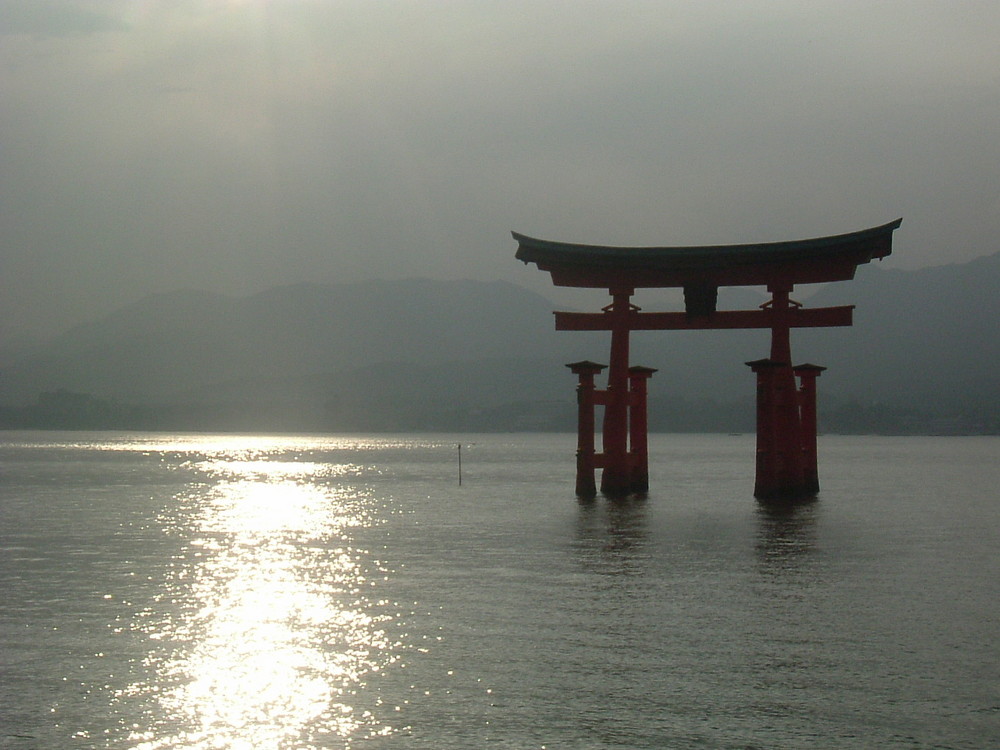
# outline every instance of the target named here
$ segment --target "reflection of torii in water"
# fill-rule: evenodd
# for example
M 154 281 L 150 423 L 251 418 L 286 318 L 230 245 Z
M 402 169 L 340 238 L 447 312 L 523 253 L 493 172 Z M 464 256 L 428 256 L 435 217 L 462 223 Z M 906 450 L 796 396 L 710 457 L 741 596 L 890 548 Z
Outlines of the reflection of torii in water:
M 792 366 L 789 329 L 800 327 L 851 326 L 853 306 L 807 309 L 789 298 L 794 285 L 853 279 L 857 265 L 890 255 L 892 235 L 902 219 L 884 225 L 848 234 L 788 242 L 694 247 L 615 247 L 553 242 L 512 233 L 519 246 L 515 257 L 550 273 L 555 286 L 607 288 L 613 301 L 599 313 L 555 312 L 557 330 L 609 330 L 612 336 L 607 390 L 597 390 L 592 379 L 606 367 L 588 361 L 568 365 L 579 378 L 579 401 L 577 494 L 584 496 L 596 495 L 594 469 L 602 468 L 601 491 L 612 496 L 645 491 L 648 487 L 645 383 L 655 370 L 629 367 L 629 333 L 634 330 L 679 330 L 769 328 L 772 334 L 769 358 L 747 363 L 757 376 L 757 450 L 755 495 L 760 499 L 805 497 L 817 493 L 815 379 L 824 368 L 814 365 Z M 716 311 L 717 290 L 721 286 L 765 286 L 773 297 L 758 310 Z M 629 300 L 637 288 L 683 288 L 685 312 L 643 312 Z M 603 452 L 594 453 L 594 406 L 604 406 Z

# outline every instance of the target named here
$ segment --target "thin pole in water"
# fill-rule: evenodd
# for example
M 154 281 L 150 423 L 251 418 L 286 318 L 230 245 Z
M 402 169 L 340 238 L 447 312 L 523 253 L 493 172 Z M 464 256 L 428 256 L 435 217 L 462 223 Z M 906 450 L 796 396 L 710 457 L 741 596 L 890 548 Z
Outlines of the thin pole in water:
M 458 452 L 458 483 L 460 487 L 462 484 L 462 453 L 461 455 L 462 446 L 460 442 L 457 446 Z

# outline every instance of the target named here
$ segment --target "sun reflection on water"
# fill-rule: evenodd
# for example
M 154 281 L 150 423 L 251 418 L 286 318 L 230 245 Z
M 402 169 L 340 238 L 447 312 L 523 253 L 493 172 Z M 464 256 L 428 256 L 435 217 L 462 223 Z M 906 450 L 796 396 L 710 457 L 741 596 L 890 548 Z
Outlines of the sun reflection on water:
M 353 465 L 284 460 L 286 453 L 267 460 L 266 452 L 257 449 L 244 452 L 224 451 L 198 463 L 195 468 L 209 480 L 182 497 L 178 518 L 164 519 L 175 532 L 187 536 L 183 551 L 173 562 L 163 595 L 137 628 L 153 643 L 146 665 L 147 678 L 130 686 L 119 698 L 146 700 L 150 705 L 148 726 L 135 728 L 130 737 L 134 750 L 159 750 L 163 748 L 320 747 L 331 741 L 392 734 L 366 684 L 399 658 L 405 645 L 389 636 L 390 605 L 373 595 L 374 578 L 387 572 L 354 544 L 356 530 L 376 523 L 365 495 L 346 489 L 344 480 L 359 471 Z

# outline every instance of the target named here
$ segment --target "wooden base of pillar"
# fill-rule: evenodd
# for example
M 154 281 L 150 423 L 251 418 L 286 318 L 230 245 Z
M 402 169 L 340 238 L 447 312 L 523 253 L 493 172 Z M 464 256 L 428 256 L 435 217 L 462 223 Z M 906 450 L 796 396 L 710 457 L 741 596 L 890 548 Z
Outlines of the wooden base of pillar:
M 597 494 L 594 472 L 594 460 L 593 453 L 588 454 L 583 452 L 577 453 L 576 496 L 587 499 L 595 497 Z
M 755 498 L 767 501 L 792 501 L 809 498 L 816 494 L 815 481 L 807 477 L 803 451 L 802 428 L 793 372 L 789 363 L 767 359 L 747 363 L 757 376 L 757 428 Z
M 796 502 L 807 501 L 815 498 L 818 492 L 818 488 L 805 483 L 796 487 L 784 485 L 763 486 L 758 483 L 755 487 L 754 496 L 757 500 L 764 502 Z
M 606 467 L 602 472 L 600 489 L 602 494 L 613 497 L 623 497 L 633 493 L 631 477 L 627 467 L 625 467 Z

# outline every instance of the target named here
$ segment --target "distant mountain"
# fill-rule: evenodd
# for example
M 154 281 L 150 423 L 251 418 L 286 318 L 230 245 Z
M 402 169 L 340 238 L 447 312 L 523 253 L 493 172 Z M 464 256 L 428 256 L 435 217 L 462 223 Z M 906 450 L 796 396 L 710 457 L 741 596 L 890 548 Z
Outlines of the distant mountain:
M 562 364 L 577 359 L 607 360 L 607 334 L 554 332 L 551 303 L 541 296 L 504 282 L 406 280 L 334 285 L 304 284 L 280 287 L 242 298 L 192 291 L 156 295 L 30 349 L 0 374 L 0 403 L 17 408 L 45 397 L 31 408 L 0 410 L 0 426 L 60 426 L 60 414 L 72 414 L 74 425 L 206 429 L 343 430 L 502 429 L 573 429 L 575 381 Z M 832 432 L 1000 432 L 1000 314 L 1000 253 L 967 263 L 913 271 L 885 270 L 874 264 L 861 266 L 854 281 L 828 285 L 804 300 L 807 307 L 856 304 L 853 328 L 793 331 L 795 359 L 828 366 L 820 381 L 821 427 Z M 632 362 L 660 369 L 649 386 L 652 429 L 752 431 L 754 380 L 744 362 L 768 355 L 767 331 L 638 332 L 633 337 Z M 720 292 L 720 309 L 754 308 L 766 299 L 754 290 L 725 289 Z
M 172 403 L 204 389 L 226 390 L 227 384 L 245 381 L 290 381 L 308 376 L 367 367 L 387 361 L 423 366 L 485 358 L 526 358 L 570 356 L 577 342 L 556 335 L 552 325 L 551 304 L 541 296 L 510 284 L 498 282 L 407 280 L 333 285 L 303 284 L 274 288 L 248 297 L 238 298 L 205 292 L 182 291 L 152 296 L 103 318 L 74 328 L 5 369 L 0 386 L 0 403 L 25 403 L 41 392 L 62 388 L 133 402 Z
M 926 412 L 979 414 L 981 421 L 997 424 L 1000 407 L 1000 252 L 971 262 L 913 271 L 885 270 L 873 265 L 860 267 L 855 281 L 828 286 L 809 299 L 809 306 L 856 304 L 853 328 L 797 331 L 793 342 L 802 359 L 829 366 L 819 385 L 837 400 L 913 408 Z

